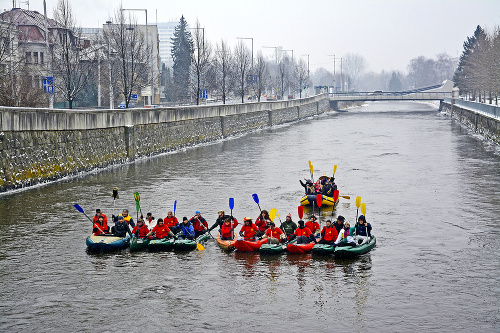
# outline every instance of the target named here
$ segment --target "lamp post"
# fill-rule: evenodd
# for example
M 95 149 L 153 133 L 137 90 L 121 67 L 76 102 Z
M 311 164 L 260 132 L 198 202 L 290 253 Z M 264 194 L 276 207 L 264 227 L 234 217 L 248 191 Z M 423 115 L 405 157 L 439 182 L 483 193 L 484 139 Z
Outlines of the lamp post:
M 334 94 L 336 90 L 336 65 L 335 61 L 336 59 L 335 54 L 331 55 L 327 55 L 333 57 L 333 69 L 334 85 Z
M 145 20 L 146 42 L 147 63 L 149 67 L 151 64 L 150 62 L 150 58 L 149 41 L 148 27 L 147 14 L 147 9 L 125 9 L 123 8 L 120 10 L 125 11 L 144 11 L 145 13 Z M 154 88 L 153 79 L 151 82 L 151 100 L 155 99 L 154 98 Z M 147 79 L 148 83 L 150 83 L 150 73 L 148 70 L 147 75 Z M 151 70 L 152 71 L 153 70 L 151 65 Z M 150 104 L 148 105 L 152 104 L 154 103 L 148 103 Z M 151 75 L 152 78 L 154 76 L 152 75 Z

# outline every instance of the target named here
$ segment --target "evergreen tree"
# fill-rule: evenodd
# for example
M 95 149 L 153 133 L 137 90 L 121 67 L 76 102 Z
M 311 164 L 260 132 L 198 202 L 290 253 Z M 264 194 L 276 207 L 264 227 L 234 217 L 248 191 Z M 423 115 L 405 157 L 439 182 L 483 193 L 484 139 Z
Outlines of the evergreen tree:
M 183 16 L 182 16 L 179 22 L 175 29 L 174 35 L 171 40 L 172 47 L 171 49 L 171 53 L 173 61 L 173 73 L 174 95 L 177 100 L 187 100 L 189 97 L 189 92 L 190 72 L 191 60 L 194 50 L 193 42 L 190 31 L 189 32 L 187 23 Z
M 389 90 L 394 92 L 397 91 L 401 91 L 402 89 L 402 84 L 399 78 L 395 72 L 393 72 L 388 86 Z

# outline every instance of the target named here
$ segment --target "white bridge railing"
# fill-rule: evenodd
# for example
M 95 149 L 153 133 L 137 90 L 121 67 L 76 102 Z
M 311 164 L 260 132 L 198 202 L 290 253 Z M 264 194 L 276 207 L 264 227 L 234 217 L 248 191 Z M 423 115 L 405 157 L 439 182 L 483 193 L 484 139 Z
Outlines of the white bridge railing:
M 340 92 L 336 93 L 330 93 L 329 96 L 330 100 L 335 101 L 383 101 L 406 100 L 442 100 L 447 97 L 450 98 L 452 93 L 450 92 L 349 92 L 347 93 Z

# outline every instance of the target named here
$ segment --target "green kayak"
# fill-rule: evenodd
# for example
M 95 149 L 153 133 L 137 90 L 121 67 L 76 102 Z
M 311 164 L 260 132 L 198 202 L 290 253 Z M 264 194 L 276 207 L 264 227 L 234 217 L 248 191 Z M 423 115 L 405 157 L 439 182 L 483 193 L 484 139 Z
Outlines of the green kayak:
M 172 249 L 175 240 L 172 238 L 164 238 L 162 239 L 154 239 L 150 241 L 149 242 L 148 246 L 147 246 L 149 251 L 168 251 Z
M 176 251 L 189 251 L 193 250 L 197 248 L 197 243 L 200 243 L 205 241 L 210 237 L 208 233 L 207 233 L 200 235 L 196 240 L 184 239 L 180 239 L 176 240 L 173 244 L 173 250 Z
M 268 255 L 271 254 L 281 254 L 285 252 L 287 248 L 287 245 L 296 242 L 296 238 L 291 241 L 292 242 L 281 244 L 264 244 L 259 248 L 260 254 Z
M 376 243 L 376 239 L 374 235 L 371 235 L 371 238 L 369 242 L 362 245 L 359 245 L 354 247 L 350 246 L 340 247 L 335 247 L 334 254 L 337 257 L 351 257 L 360 255 L 368 252 L 374 247 Z
M 335 246 L 334 245 L 326 244 L 316 244 L 313 248 L 312 250 L 313 254 L 333 254 L 335 250 Z
M 130 243 L 130 251 L 139 251 L 144 250 L 147 248 L 150 241 L 149 238 L 140 238 L 132 237 Z

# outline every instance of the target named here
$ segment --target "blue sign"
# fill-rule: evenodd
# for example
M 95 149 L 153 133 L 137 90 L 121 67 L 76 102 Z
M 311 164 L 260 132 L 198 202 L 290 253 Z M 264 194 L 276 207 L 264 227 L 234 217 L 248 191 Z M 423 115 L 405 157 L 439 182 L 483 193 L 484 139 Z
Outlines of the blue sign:
M 54 94 L 53 77 L 45 77 L 45 79 L 43 79 L 43 86 L 44 92 L 50 94 Z
M 201 90 L 200 88 L 199 97 L 201 99 L 206 99 L 208 98 L 208 94 L 206 88 L 205 90 Z
M 251 83 L 257 83 L 257 75 L 247 75 L 246 80 L 246 82 L 250 84 Z
M 137 94 L 131 94 L 131 99 L 137 99 L 138 98 Z

